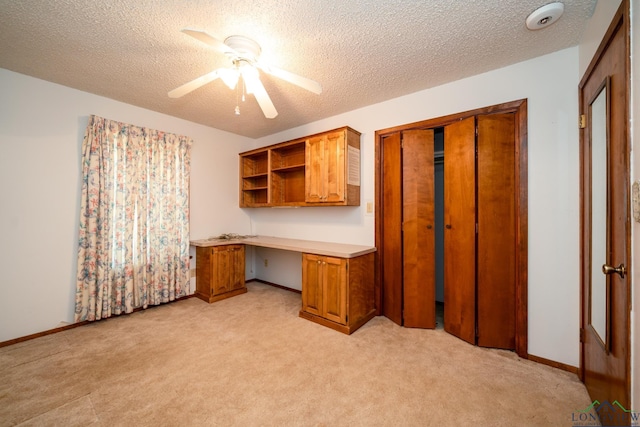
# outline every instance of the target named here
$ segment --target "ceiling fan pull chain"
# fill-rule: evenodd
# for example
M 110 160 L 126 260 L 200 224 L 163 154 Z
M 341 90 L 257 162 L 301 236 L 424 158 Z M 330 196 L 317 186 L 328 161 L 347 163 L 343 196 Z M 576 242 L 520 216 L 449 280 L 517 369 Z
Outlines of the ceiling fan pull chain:
M 242 102 L 245 102 L 245 99 L 246 87 L 244 78 L 242 78 Z
M 236 86 L 236 100 L 235 115 L 240 115 L 239 102 L 238 103 L 239 94 L 238 96 L 239 90 L 240 90 L 238 86 Z

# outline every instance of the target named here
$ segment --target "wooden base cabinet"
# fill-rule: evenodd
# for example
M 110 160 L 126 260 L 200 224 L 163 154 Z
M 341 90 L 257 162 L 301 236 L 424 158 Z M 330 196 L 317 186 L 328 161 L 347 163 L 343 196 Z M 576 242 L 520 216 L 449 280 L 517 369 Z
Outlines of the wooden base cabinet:
M 245 249 L 244 245 L 223 245 L 225 246 L 205 247 L 196 247 L 196 287 L 195 296 L 209 303 L 235 296 L 247 292 L 245 281 Z
M 341 258 L 308 254 L 304 253 L 303 257 L 302 270 L 302 308 L 299 314 L 301 317 L 344 333 L 349 335 L 375 316 L 374 285 L 374 254 L 372 253 L 353 258 Z

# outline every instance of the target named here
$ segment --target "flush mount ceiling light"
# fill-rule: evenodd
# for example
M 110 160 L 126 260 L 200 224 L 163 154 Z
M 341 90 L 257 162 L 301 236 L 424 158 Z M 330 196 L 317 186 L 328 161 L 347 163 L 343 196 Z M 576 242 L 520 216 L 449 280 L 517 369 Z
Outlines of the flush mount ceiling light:
M 262 110 L 266 118 L 275 118 L 278 114 L 260 79 L 259 69 L 269 74 L 317 94 L 323 92 L 320 84 L 312 80 L 266 64 L 258 60 L 262 50 L 258 43 L 244 36 L 231 36 L 222 41 L 202 31 L 187 29 L 183 29 L 182 32 L 198 40 L 215 48 L 225 54 L 231 60 L 232 66 L 228 68 L 222 68 L 215 70 L 185 84 L 169 92 L 168 96 L 172 98 L 178 98 L 205 85 L 219 78 L 232 90 L 238 86 L 239 80 L 242 84 L 242 98 L 244 102 L 244 93 L 253 94 Z M 238 105 L 236 105 L 235 114 L 240 114 Z
M 526 20 L 526 25 L 529 30 L 536 30 L 544 28 L 556 22 L 561 16 L 564 10 L 564 4 L 561 2 L 555 2 L 543 6 L 537 9 L 528 16 Z

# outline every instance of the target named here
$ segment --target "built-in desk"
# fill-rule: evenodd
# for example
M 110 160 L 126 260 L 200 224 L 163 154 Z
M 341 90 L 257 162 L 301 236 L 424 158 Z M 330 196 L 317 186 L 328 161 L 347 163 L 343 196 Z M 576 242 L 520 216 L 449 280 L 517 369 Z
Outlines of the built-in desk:
M 191 245 L 196 247 L 196 296 L 208 302 L 212 302 L 246 292 L 246 287 L 238 288 L 238 274 L 227 274 L 220 270 L 241 269 L 244 279 L 244 250 L 240 262 L 237 255 L 240 251 L 235 250 L 231 257 L 225 247 L 230 246 L 237 248 L 246 245 L 300 252 L 302 253 L 302 306 L 299 316 L 347 334 L 351 333 L 375 316 L 374 273 L 374 257 L 375 247 L 264 236 L 257 236 L 240 239 L 207 239 L 191 241 Z M 216 279 L 229 280 L 231 276 L 233 283 L 216 284 Z M 222 294 L 214 295 L 216 289 L 230 289 Z

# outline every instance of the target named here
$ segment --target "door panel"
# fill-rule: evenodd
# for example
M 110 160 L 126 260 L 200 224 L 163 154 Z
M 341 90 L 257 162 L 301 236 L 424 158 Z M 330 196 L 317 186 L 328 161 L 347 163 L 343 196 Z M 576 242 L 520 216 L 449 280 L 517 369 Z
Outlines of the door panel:
M 322 261 L 323 275 L 323 290 L 324 304 L 323 317 L 341 324 L 346 324 L 346 285 L 347 281 L 346 274 L 346 266 L 347 260 L 339 258 L 327 257 Z
M 476 330 L 476 278 L 475 255 L 476 235 L 475 144 L 475 117 L 470 117 L 445 127 L 444 152 L 445 170 L 444 200 L 445 208 L 444 220 L 445 224 L 444 242 L 445 252 L 444 281 L 445 313 L 444 326 L 446 331 L 468 342 L 475 344 Z
M 629 76 L 626 64 L 628 48 L 628 13 L 623 2 L 592 64 L 580 85 L 580 110 L 586 117 L 586 126 L 581 132 L 581 172 L 582 278 L 581 282 L 583 335 L 581 373 L 592 400 L 613 402 L 617 400 L 625 408 L 630 409 L 630 365 L 629 361 L 630 335 L 629 329 L 630 309 L 630 287 L 629 276 L 610 271 L 604 277 L 603 264 L 612 267 L 629 266 L 629 194 L 628 98 Z M 606 164 L 598 168 L 603 156 L 606 156 Z M 605 236 L 599 239 L 598 234 Z
M 404 270 L 403 289 L 404 327 L 435 328 L 435 247 L 434 224 L 435 220 L 434 203 L 434 130 L 411 130 L 402 133 L 403 193 L 403 238 Z
M 324 174 L 323 170 L 324 160 L 324 136 L 318 136 L 306 140 L 306 160 L 305 180 L 306 194 L 305 201 L 309 203 L 315 203 L 323 201 L 324 191 L 323 182 Z
M 324 155 L 324 166 L 325 176 L 323 181 L 325 185 L 324 192 L 325 202 L 340 202 L 344 201 L 344 192 L 346 187 L 345 182 L 345 132 L 341 131 L 326 135 Z
M 304 285 L 302 288 L 302 309 L 307 312 L 315 315 L 322 316 L 322 312 L 323 308 L 322 303 L 322 276 L 321 257 L 310 254 L 303 254 L 302 259 L 302 282 Z
M 213 294 L 218 295 L 230 291 L 230 272 L 232 268 L 231 252 L 228 246 L 217 248 L 214 249 L 214 269 Z
M 231 269 L 229 273 L 230 275 L 231 290 L 239 289 L 245 287 L 245 249 L 244 245 L 233 245 L 232 250 Z
M 516 193 L 515 180 L 515 113 L 478 115 L 477 160 L 477 220 L 478 224 L 477 245 L 477 342 L 478 346 L 508 349 L 515 349 L 515 289 L 516 277 L 515 273 L 516 233 L 515 203 Z
M 382 201 L 381 205 L 382 231 L 381 247 L 383 256 L 381 265 L 382 269 L 383 310 L 382 314 L 397 324 L 402 326 L 402 287 L 403 277 L 402 268 L 403 264 L 402 243 L 402 180 L 401 157 L 401 133 L 397 133 L 385 138 L 382 148 Z

